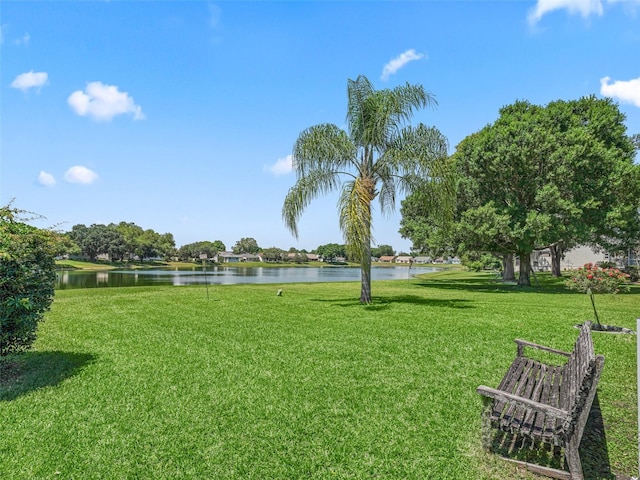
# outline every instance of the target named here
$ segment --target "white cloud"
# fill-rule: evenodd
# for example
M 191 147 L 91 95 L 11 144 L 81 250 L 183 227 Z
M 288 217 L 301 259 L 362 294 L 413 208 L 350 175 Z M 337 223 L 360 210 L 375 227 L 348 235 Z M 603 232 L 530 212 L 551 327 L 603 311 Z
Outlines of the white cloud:
M 45 72 L 36 72 L 32 71 L 21 74 L 16 77 L 11 84 L 11 87 L 22 90 L 24 93 L 31 88 L 37 88 L 38 92 L 42 86 L 47 84 L 48 78 L 48 74 Z
M 545 14 L 558 10 L 566 9 L 571 14 L 580 14 L 584 19 L 594 14 L 601 16 L 604 12 L 604 5 L 603 0 L 537 0 L 536 6 L 530 10 L 528 17 L 529 23 L 533 25 L 537 24 Z M 640 0 L 606 0 L 607 3 L 612 4 L 616 3 L 621 4 L 628 10 L 628 12 L 633 14 L 634 10 L 634 6 L 640 6 Z
M 293 168 L 292 164 L 293 160 L 293 155 L 287 155 L 286 157 L 278 159 L 274 164 L 264 168 L 269 171 L 273 174 L 277 176 L 289 174 Z
M 65 180 L 70 183 L 92 184 L 91 183 L 98 179 L 98 175 L 91 170 L 85 167 L 80 165 L 81 166 L 74 166 L 68 169 L 64 176 Z
M 23 36 L 17 39 L 13 40 L 13 44 L 18 46 L 23 45 L 28 46 L 30 41 L 30 37 L 29 33 L 25 33 Z
M 614 81 L 612 84 L 610 77 L 605 77 L 600 80 L 601 86 L 600 93 L 604 96 L 616 98 L 623 102 L 633 104 L 638 107 L 640 107 L 640 77 L 638 78 L 626 81 Z
M 56 184 L 56 181 L 53 175 L 49 173 L 41 170 L 38 176 L 38 181 L 41 185 L 48 186 L 52 186 Z
M 140 120 L 145 118 L 141 107 L 135 104 L 134 99 L 125 92 L 120 92 L 117 86 L 105 85 L 100 82 L 91 82 L 87 86 L 84 92 L 80 90 L 73 92 L 68 98 L 68 103 L 73 110 L 80 116 L 90 116 L 97 120 L 101 120 L 110 121 L 114 116 L 122 114 L 132 114 L 135 120 Z
M 579 13 L 586 18 L 592 14 L 603 15 L 603 6 L 601 0 L 538 0 L 536 5 L 530 12 L 528 18 L 530 24 L 535 25 L 546 14 L 556 10 L 564 9 L 568 10 L 571 14 Z
M 381 78 L 383 81 L 387 81 L 390 75 L 395 74 L 399 69 L 403 67 L 408 63 L 412 61 L 419 60 L 425 57 L 425 55 L 421 53 L 416 53 L 415 49 L 410 49 L 401 54 L 397 57 L 393 59 L 388 63 L 384 66 Z

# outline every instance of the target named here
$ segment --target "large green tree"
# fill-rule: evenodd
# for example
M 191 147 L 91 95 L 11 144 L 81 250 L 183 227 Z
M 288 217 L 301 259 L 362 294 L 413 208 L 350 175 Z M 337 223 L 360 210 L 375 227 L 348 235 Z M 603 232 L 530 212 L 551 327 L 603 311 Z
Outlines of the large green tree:
M 134 223 L 121 222 L 117 225 L 112 223 L 108 225 L 94 224 L 88 227 L 82 224 L 74 225 L 69 233 L 70 239 L 77 244 L 82 254 L 88 256 L 91 261 L 95 261 L 98 255 L 108 254 L 112 261 L 130 260 L 137 255 L 141 262 L 146 258 L 158 256 L 167 258 L 175 254 L 175 242 L 172 233 L 160 234 L 151 229 L 144 230 Z
M 328 244 L 320 245 L 316 248 L 315 252 L 320 256 L 327 262 L 335 261 L 338 257 L 342 257 L 347 258 L 347 250 L 345 245 L 341 245 L 336 243 L 332 243 Z
M 592 244 L 611 250 L 630 246 L 638 231 L 639 166 L 633 163 L 634 145 L 626 133 L 624 116 L 610 99 L 583 98 L 572 101 L 557 101 L 541 107 L 522 100 L 501 109 L 499 118 L 492 124 L 469 136 L 460 143 L 454 156 L 458 179 L 457 185 L 458 199 L 454 228 L 450 229 L 458 243 L 471 250 L 486 251 L 506 256 L 512 253 L 520 258 L 520 275 L 518 281 L 521 285 L 530 285 L 530 256 L 535 249 L 549 248 L 553 256 L 554 274 L 560 275 L 559 262 L 565 250 L 579 244 Z M 434 240 L 436 232 L 426 221 L 427 229 L 421 232 L 427 239 Z
M 251 237 L 244 237 L 239 240 L 236 243 L 232 248 L 233 253 L 236 254 L 246 253 L 253 254 L 257 254 L 261 249 L 255 239 Z
M 447 140 L 437 129 L 420 124 L 415 127 L 406 125 L 416 110 L 435 104 L 434 97 L 421 86 L 408 84 L 391 89 L 376 90 L 366 76 L 360 76 L 355 80 L 348 80 L 347 132 L 332 124 L 320 124 L 304 130 L 299 136 L 293 148 L 293 165 L 298 181 L 289 191 L 284 201 L 282 214 L 285 225 L 297 238 L 299 218 L 312 199 L 329 192 L 340 191 L 338 206 L 339 222 L 350 256 L 361 264 L 361 288 L 360 303 L 371 303 L 371 275 L 372 203 L 377 197 L 383 215 L 394 209 L 398 194 L 410 192 L 421 183 L 437 177 L 437 164 L 447 153 Z
M 201 255 L 206 254 L 209 259 L 215 258 L 218 253 L 225 250 L 225 246 L 221 241 L 218 240 L 214 242 L 204 241 L 196 242 L 184 245 L 178 249 L 177 254 L 179 259 L 185 261 L 190 261 L 199 259 Z

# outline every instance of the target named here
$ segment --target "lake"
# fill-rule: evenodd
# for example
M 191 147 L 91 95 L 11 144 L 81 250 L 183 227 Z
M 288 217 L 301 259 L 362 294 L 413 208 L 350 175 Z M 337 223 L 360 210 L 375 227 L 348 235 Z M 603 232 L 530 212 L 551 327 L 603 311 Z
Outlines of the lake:
M 360 268 L 341 266 L 313 267 L 234 267 L 219 266 L 207 268 L 197 267 L 190 270 L 168 269 L 90 271 L 73 270 L 69 271 L 57 271 L 55 289 L 66 289 L 112 287 L 170 285 L 177 286 L 203 284 L 253 284 L 319 282 L 360 281 Z M 398 266 L 394 267 L 372 267 L 372 280 L 396 280 L 407 279 L 415 275 L 439 271 L 437 267 L 417 267 Z

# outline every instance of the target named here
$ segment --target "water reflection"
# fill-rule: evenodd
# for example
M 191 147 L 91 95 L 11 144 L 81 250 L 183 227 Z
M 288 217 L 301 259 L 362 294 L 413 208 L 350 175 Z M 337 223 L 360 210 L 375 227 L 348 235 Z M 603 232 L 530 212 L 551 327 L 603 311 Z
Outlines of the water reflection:
M 231 284 L 252 283 L 256 284 L 277 283 L 360 281 L 360 269 L 356 267 L 214 267 L 205 269 L 195 268 L 190 270 L 166 269 L 132 270 L 115 270 L 94 272 L 80 271 L 57 271 L 56 289 L 168 285 L 179 286 L 199 284 Z M 372 267 L 372 280 L 390 280 L 407 279 L 415 275 L 437 271 L 435 267 Z

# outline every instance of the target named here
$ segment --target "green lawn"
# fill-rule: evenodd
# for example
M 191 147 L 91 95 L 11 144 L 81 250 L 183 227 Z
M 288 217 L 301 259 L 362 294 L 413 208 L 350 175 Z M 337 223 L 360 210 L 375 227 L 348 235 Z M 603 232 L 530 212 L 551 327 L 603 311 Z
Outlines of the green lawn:
M 593 316 L 587 295 L 567 292 L 546 275 L 537 290 L 498 285 L 489 275 L 446 272 L 414 280 L 373 283 L 374 305 L 359 305 L 359 283 L 209 286 L 209 300 L 204 287 L 142 287 L 59 291 L 32 351 L 0 368 L 0 479 L 291 479 L 295 478 L 394 479 L 536 479 L 482 451 L 480 435 L 481 398 L 474 392 L 479 383 L 495 387 L 515 354 L 515 337 L 570 350 L 578 332 L 573 325 Z M 598 394 L 605 430 L 582 455 L 589 478 L 615 478 L 598 465 L 605 461 L 617 475 L 637 475 L 636 336 L 594 333 L 596 351 L 607 358 Z M 635 319 L 640 313 L 640 292 L 636 286 L 631 293 L 596 297 L 602 322 L 635 329 Z

